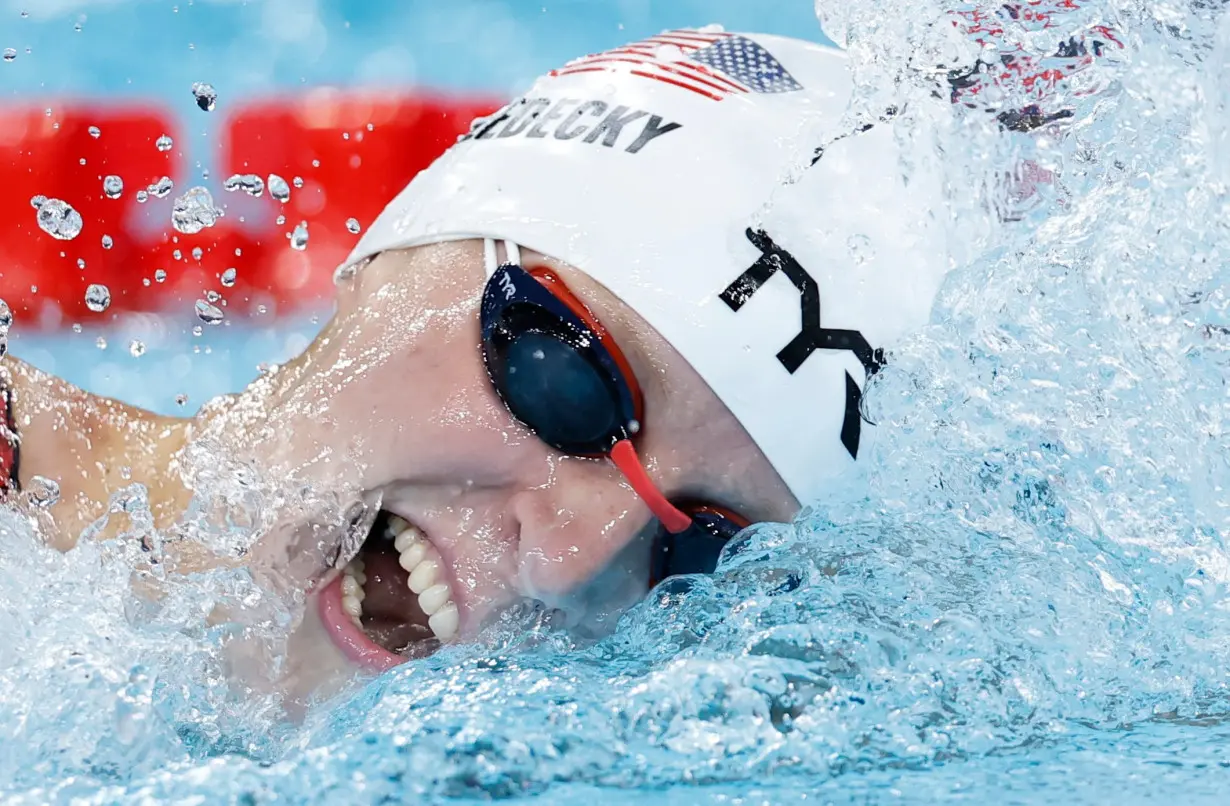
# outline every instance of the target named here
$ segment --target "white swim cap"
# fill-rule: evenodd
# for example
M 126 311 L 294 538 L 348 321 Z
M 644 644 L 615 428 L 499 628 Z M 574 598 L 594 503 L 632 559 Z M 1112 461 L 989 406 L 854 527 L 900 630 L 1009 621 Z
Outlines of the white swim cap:
M 925 321 L 947 264 L 941 229 L 930 217 L 939 192 L 915 175 L 906 189 L 891 128 L 882 124 L 860 131 L 843 117 L 852 89 L 844 55 L 838 50 L 792 39 L 700 29 L 668 32 L 640 43 L 578 60 L 537 80 L 529 92 L 492 117 L 477 121 L 471 132 L 398 195 L 363 237 L 346 265 L 387 250 L 462 238 L 505 238 L 578 267 L 626 302 L 690 362 L 749 433 L 801 502 L 821 496 L 826 479 L 854 467 L 874 429 L 860 415 L 861 388 L 878 365 L 879 350 Z

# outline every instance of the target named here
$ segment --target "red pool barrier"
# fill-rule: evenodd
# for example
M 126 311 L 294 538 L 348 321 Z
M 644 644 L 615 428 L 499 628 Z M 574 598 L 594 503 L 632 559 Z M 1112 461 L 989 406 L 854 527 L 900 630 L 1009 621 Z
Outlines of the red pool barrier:
M 244 103 L 232 109 L 222 126 L 215 175 L 205 182 L 187 171 L 172 116 L 151 107 L 136 105 L 55 104 L 49 116 L 42 107 L 0 109 L 0 256 L 0 294 L 26 326 L 52 327 L 109 318 L 126 310 L 190 311 L 198 299 L 214 291 L 232 320 L 262 310 L 268 314 L 321 304 L 332 295 L 331 272 L 359 239 L 350 220 L 365 229 L 398 191 L 466 131 L 473 118 L 490 113 L 501 104 L 496 98 L 457 98 L 427 93 L 379 94 L 320 89 L 295 97 Z M 170 203 L 192 184 L 206 184 L 224 215 L 215 225 L 193 235 L 176 232 L 170 224 Z M 37 195 L 63 200 L 80 213 L 84 228 L 74 239 L 61 241 L 40 229 L 30 199 Z M 267 186 L 259 198 L 222 189 L 231 174 L 255 174 L 267 183 L 274 173 L 290 185 L 286 202 L 273 199 Z M 106 314 L 89 311 L 84 301 L 86 287 L 93 282 L 109 287 L 112 301 Z M 137 204 L 136 193 L 166 175 L 175 183 L 169 197 Z M 108 175 L 121 176 L 125 188 L 119 198 L 107 198 L 102 181 Z M 307 224 L 308 242 L 304 250 L 293 249 L 288 236 L 301 221 Z M 165 152 L 155 142 L 165 134 L 177 142 Z M 233 268 L 234 281 L 222 277 Z
M 155 142 L 165 134 L 175 139 L 177 130 L 169 116 L 149 106 L 86 104 L 44 106 L 4 109 L 0 117 L 0 265 L 0 294 L 23 320 L 54 326 L 63 314 L 72 318 L 88 315 L 83 296 L 89 283 L 104 283 L 113 286 L 113 295 L 123 296 L 128 286 L 124 275 L 144 246 L 126 236 L 138 214 L 135 192 L 164 176 L 176 177 L 181 172 L 176 150 L 159 151 Z M 83 225 L 81 233 L 71 240 L 58 240 L 40 229 L 30 199 L 38 195 L 65 201 L 81 214 Z M 123 178 L 125 190 L 118 199 L 107 198 L 103 190 L 104 177 L 114 174 Z M 111 237 L 111 249 L 104 248 L 104 236 Z

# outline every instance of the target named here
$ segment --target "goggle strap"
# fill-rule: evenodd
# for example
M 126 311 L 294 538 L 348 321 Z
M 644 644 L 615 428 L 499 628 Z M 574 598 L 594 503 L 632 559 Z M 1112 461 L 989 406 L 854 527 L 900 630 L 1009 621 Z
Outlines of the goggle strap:
M 484 263 L 487 279 L 491 278 L 502 264 L 521 265 L 521 258 L 518 245 L 510 240 L 504 240 L 505 259 L 502 263 L 499 259 L 496 240 L 491 238 L 484 238 Z
M 673 534 L 680 534 L 692 526 L 692 518 L 670 503 L 652 481 L 636 453 L 630 440 L 624 439 L 616 443 L 609 454 L 612 461 L 622 473 L 632 488 L 647 505 L 665 529 Z

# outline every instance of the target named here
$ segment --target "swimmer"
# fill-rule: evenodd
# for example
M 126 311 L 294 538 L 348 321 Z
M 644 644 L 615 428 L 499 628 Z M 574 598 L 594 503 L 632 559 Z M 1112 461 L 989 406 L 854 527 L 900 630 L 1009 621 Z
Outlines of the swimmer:
M 713 571 L 724 543 L 750 523 L 788 521 L 866 459 L 876 436 L 859 403 L 893 341 L 924 324 L 949 262 L 934 210 L 941 198 L 938 179 L 919 172 L 904 187 L 891 127 L 846 116 L 853 85 L 841 50 L 792 39 L 691 28 L 665 33 L 618 50 L 580 59 L 537 80 L 527 93 L 473 129 L 394 198 L 339 270 L 335 314 L 304 353 L 239 393 L 210 402 L 192 419 L 168 418 L 91 395 L 9 357 L 4 402 L 12 446 L 4 458 L 15 498 L 29 497 L 35 475 L 58 481 L 61 496 L 50 509 L 52 543 L 65 549 L 105 511 L 110 495 L 134 482 L 145 485 L 156 524 L 173 535 L 193 498 L 191 455 L 194 445 L 291 489 L 327 490 L 362 523 L 361 540 L 343 550 L 336 530 L 320 541 L 303 512 L 285 515 L 267 495 L 269 526 L 242 559 L 308 596 L 289 646 L 288 687 L 299 696 L 469 639 L 501 608 L 524 597 L 541 601 L 577 622 L 610 622 L 663 578 Z M 168 567 L 185 572 L 220 561 L 181 539 L 168 548 Z

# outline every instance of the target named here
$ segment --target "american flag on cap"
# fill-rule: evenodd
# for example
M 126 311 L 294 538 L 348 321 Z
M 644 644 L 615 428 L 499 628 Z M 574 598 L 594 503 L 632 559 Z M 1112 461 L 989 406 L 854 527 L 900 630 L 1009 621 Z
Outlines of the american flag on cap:
M 752 93 L 769 94 L 797 91 L 803 88 L 768 50 L 747 37 L 726 33 L 709 33 L 693 30 L 672 30 L 629 45 L 577 59 L 550 74 L 556 76 L 612 70 L 625 70 L 632 75 L 672 85 L 716 101 L 731 95 Z

